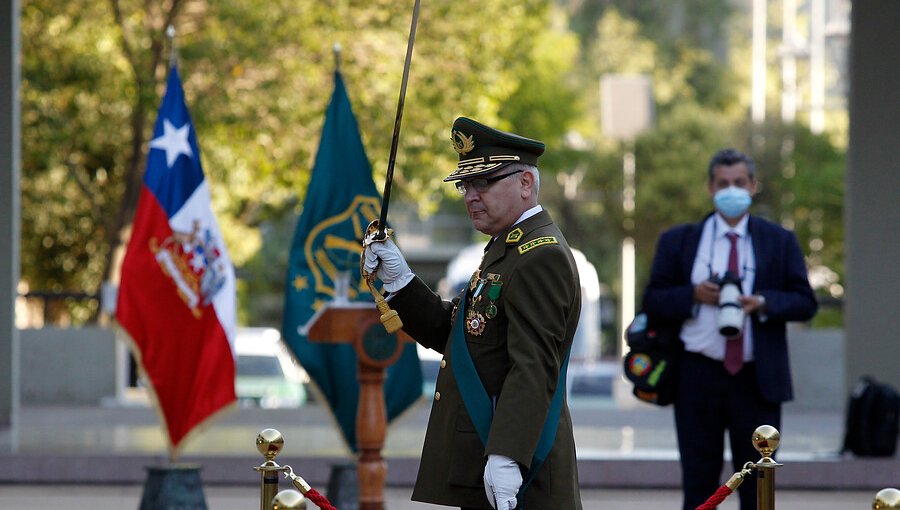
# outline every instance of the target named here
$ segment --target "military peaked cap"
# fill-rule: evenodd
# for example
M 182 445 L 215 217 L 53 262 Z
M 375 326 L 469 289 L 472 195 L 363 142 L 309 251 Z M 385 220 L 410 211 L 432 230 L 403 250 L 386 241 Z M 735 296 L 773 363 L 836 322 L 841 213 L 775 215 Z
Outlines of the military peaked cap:
M 546 150 L 543 142 L 491 128 L 466 117 L 460 117 L 455 120 L 451 132 L 451 138 L 454 150 L 460 155 L 457 169 L 444 179 L 445 182 L 459 180 L 486 174 L 513 163 L 522 163 L 537 167 L 538 157 Z

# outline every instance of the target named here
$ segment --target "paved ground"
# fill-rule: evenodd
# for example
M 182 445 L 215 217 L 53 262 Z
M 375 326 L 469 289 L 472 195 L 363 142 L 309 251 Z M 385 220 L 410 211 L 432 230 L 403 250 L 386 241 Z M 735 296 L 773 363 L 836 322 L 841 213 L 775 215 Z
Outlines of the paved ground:
M 17 430 L 0 430 L 0 450 L 34 454 L 61 453 L 95 454 L 166 453 L 166 443 L 154 409 L 141 405 L 89 407 L 22 407 Z M 267 410 L 241 409 L 219 419 L 189 441 L 184 451 L 184 455 L 256 455 L 254 440 L 258 432 L 265 428 L 276 428 L 285 436 L 285 452 L 301 452 L 308 457 L 346 456 L 350 453 L 341 439 L 331 416 L 322 405 L 309 404 L 300 408 Z M 677 459 L 673 416 L 670 407 L 661 408 L 645 404 L 623 407 L 606 398 L 570 399 L 579 458 L 610 457 Z M 805 410 L 787 405 L 785 409 L 779 453 L 783 458 L 833 458 L 840 448 L 844 425 L 842 416 L 835 412 Z M 386 457 L 418 458 L 421 448 L 431 402 L 423 399 L 391 424 L 384 451 Z
M 141 500 L 142 488 L 138 486 L 0 486 L 0 510 L 55 510 L 63 508 L 69 510 L 112 510 L 137 509 Z M 629 491 L 606 489 L 583 492 L 583 503 L 585 510 L 625 510 L 637 508 L 649 508 L 663 510 L 680 510 L 680 493 L 673 491 L 648 490 L 640 491 Z M 779 510 L 863 510 L 871 508 L 875 493 L 870 491 L 840 492 L 814 492 L 790 491 L 777 494 L 776 505 Z M 259 494 L 247 487 L 222 487 L 214 486 L 204 488 L 205 499 L 210 510 L 252 510 L 259 506 Z M 448 508 L 409 502 L 410 488 L 395 488 L 387 490 L 385 510 L 435 510 Z M 738 510 L 736 496 L 727 500 L 718 508 L 722 510 Z M 309 503 L 308 510 L 318 509 L 315 505 Z
M 88 509 L 97 510 L 137 508 L 142 496 L 143 467 L 149 459 L 165 459 L 165 443 L 156 414 L 150 407 L 132 404 L 94 407 L 23 407 L 16 429 L 0 429 L 0 510 Z M 617 405 L 610 399 L 572 399 L 571 404 L 582 477 L 588 480 L 583 493 L 584 509 L 679 508 L 678 471 L 671 409 L 648 406 Z M 352 460 L 327 410 L 315 403 L 298 409 L 267 410 L 241 409 L 215 422 L 188 444 L 184 457 L 205 461 L 202 474 L 206 499 L 210 510 L 250 509 L 258 506 L 258 478 L 250 469 L 262 461 L 253 442 L 262 428 L 278 428 L 285 436 L 282 464 L 313 459 Z M 796 480 L 778 490 L 776 499 L 779 510 L 845 510 L 870 508 L 877 489 L 900 484 L 900 460 L 871 461 L 851 459 L 839 455 L 844 419 L 838 412 L 813 411 L 787 405 L 781 430 L 780 461 L 785 464 L 775 481 Z M 386 491 L 387 510 L 437 509 L 442 507 L 411 503 L 409 485 L 413 479 L 431 403 L 423 400 L 392 424 L 384 451 L 396 486 Z M 85 471 L 114 474 L 127 468 L 136 473 L 129 478 L 93 476 L 90 483 L 76 482 Z M 328 464 L 323 462 L 325 475 L 303 474 L 323 494 Z M 846 481 L 849 477 L 864 480 L 878 472 L 878 487 Z M 660 485 L 650 473 L 663 471 L 674 484 Z M 736 497 L 719 507 L 723 510 L 737 510 Z M 236 483 L 224 479 L 234 473 L 240 474 Z M 815 491 L 802 484 L 808 478 Z M 829 472 L 815 471 L 825 465 Z M 60 486 L 60 481 L 77 480 Z

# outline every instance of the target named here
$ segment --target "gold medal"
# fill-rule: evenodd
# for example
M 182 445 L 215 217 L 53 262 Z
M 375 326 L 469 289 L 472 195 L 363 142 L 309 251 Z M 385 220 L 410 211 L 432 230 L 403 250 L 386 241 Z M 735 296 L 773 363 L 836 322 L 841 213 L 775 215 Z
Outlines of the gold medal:
M 473 336 L 480 336 L 484 330 L 486 322 L 484 316 L 480 313 L 470 309 L 467 314 L 465 323 L 466 325 L 466 331 Z

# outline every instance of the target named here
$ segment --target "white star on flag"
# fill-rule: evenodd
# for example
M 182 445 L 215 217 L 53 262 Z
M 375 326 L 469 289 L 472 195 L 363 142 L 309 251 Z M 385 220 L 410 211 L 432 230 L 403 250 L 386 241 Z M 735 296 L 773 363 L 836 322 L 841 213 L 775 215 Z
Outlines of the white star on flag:
M 188 137 L 190 128 L 190 124 L 186 123 L 180 128 L 176 128 L 168 119 L 164 119 L 164 133 L 161 137 L 154 139 L 150 142 L 151 149 L 163 149 L 166 153 L 167 167 L 171 168 L 180 154 L 184 154 L 192 158 L 192 150 L 188 141 Z

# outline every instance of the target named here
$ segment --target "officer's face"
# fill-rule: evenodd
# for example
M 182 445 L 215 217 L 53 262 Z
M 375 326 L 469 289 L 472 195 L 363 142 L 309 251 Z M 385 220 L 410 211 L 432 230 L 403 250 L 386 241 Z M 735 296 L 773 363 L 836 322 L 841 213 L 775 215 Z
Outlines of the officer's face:
M 493 236 L 498 234 L 511 225 L 528 208 L 534 182 L 531 174 L 527 172 L 510 173 L 509 169 L 502 169 L 485 177 L 489 179 L 510 174 L 503 179 L 494 180 L 487 187 L 467 185 L 464 197 L 468 213 L 475 229 L 483 233 Z M 479 192 L 477 188 L 484 189 Z

